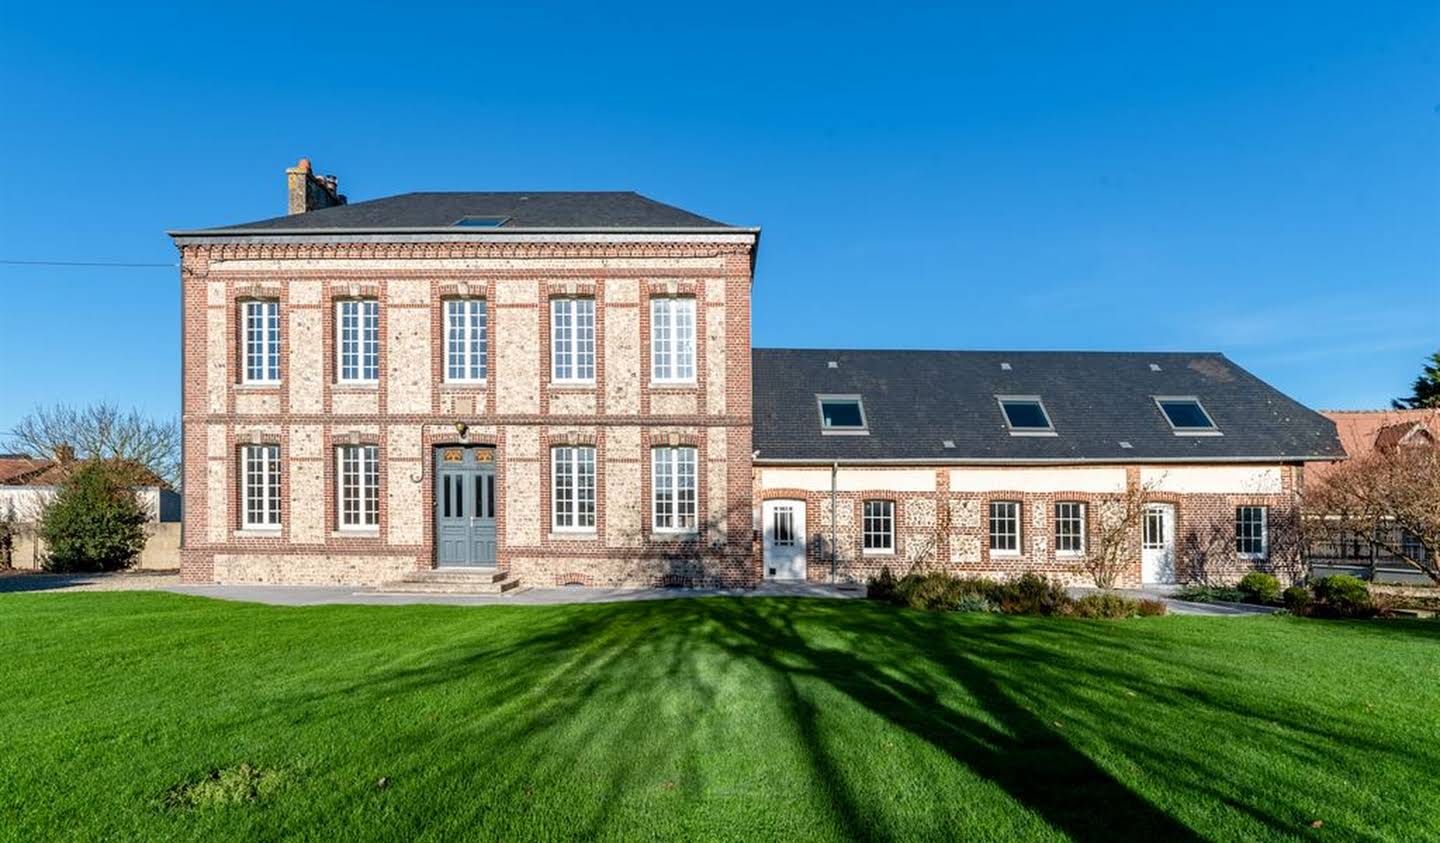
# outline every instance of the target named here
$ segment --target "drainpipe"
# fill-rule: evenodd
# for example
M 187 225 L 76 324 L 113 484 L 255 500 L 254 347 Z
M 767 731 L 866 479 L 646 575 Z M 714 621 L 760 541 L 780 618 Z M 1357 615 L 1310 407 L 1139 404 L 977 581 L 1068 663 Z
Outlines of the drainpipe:
M 832 463 L 831 492 L 831 515 L 830 519 L 831 537 L 831 573 L 830 580 L 831 584 L 835 584 L 837 579 L 837 552 L 838 546 L 836 522 L 837 518 L 837 492 L 838 460 Z

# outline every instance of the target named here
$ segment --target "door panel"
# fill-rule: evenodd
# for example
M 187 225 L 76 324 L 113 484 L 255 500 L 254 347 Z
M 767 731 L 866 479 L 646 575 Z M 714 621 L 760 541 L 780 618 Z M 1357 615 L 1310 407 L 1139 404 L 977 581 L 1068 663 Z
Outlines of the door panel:
M 1175 552 L 1174 541 L 1175 519 L 1175 507 L 1169 504 L 1149 504 L 1145 509 L 1142 518 L 1142 564 L 1141 579 L 1144 584 L 1169 584 L 1176 582 L 1174 560 Z
M 764 576 L 768 579 L 785 580 L 803 580 L 806 576 L 806 548 L 805 503 L 799 500 L 772 500 L 762 503 Z
M 438 565 L 449 566 L 460 565 L 493 566 L 496 562 L 497 543 L 495 526 L 497 505 L 495 498 L 493 448 L 462 446 L 444 446 L 436 449 L 436 493 L 435 509 L 436 560 Z

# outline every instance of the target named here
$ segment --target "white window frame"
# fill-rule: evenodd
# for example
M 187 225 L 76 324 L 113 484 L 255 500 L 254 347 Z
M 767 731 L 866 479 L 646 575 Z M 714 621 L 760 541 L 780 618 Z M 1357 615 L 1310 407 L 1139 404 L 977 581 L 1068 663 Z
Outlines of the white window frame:
M 1157 410 L 1176 436 L 1222 436 L 1214 417 L 1196 396 L 1157 395 L 1152 397 L 1155 403 Z M 1163 407 L 1163 403 L 1181 403 L 1183 402 L 1194 403 L 1210 423 L 1210 427 L 1177 427 Z
M 1020 437 L 1029 436 L 1048 437 L 1057 436 L 1052 419 L 1040 396 L 1036 395 L 996 395 L 996 399 L 1001 411 L 1002 419 L 1010 435 Z M 1017 427 L 1013 426 L 1005 406 L 1007 403 L 1020 404 L 1034 404 L 1038 407 L 1046 423 L 1046 427 Z
M 596 467 L 596 449 L 592 446 L 567 446 L 555 446 L 551 450 L 552 485 L 551 490 L 552 513 L 551 530 L 558 533 L 596 533 L 597 506 L 596 501 L 597 474 Z
M 578 297 L 574 298 L 556 298 L 551 300 L 552 383 L 569 384 L 594 384 L 596 368 L 596 316 L 595 299 Z
M 1261 505 L 1241 505 L 1236 507 L 1235 518 L 1235 536 L 1237 557 L 1241 559 L 1258 560 L 1268 558 L 1268 507 Z M 1253 520 L 1241 518 L 1244 511 L 1258 511 L 1259 515 L 1258 519 L 1260 551 L 1249 551 L 1240 549 L 1242 541 L 1251 542 L 1256 537 L 1243 534 L 1242 526 L 1253 525 Z
M 858 394 L 816 394 L 816 405 L 820 428 L 822 435 L 868 435 L 868 417 L 865 410 L 862 396 Z M 826 427 L 825 422 L 825 414 L 824 407 L 825 403 L 854 403 L 859 411 L 861 423 L 858 427 Z
M 1057 557 L 1075 558 L 1084 556 L 1087 549 L 1087 505 L 1084 501 L 1065 500 L 1055 502 L 1054 507 L 1055 534 L 1054 539 Z M 1079 542 L 1079 548 L 1061 548 L 1061 522 L 1073 522 L 1077 529 L 1076 535 Z M 1062 514 L 1062 508 L 1074 507 L 1073 514 Z
M 344 532 L 377 532 L 379 528 L 379 446 L 362 444 L 336 446 L 336 506 L 337 530 Z M 346 510 L 347 494 L 354 492 L 354 520 L 348 520 L 351 514 Z
M 487 300 L 482 298 L 450 298 L 443 301 L 444 327 L 444 382 L 455 384 L 486 384 L 488 377 L 489 321 Z M 457 376 L 452 372 L 457 366 L 462 374 Z
M 895 551 L 895 501 L 890 499 L 867 499 L 862 502 L 862 553 L 868 555 L 893 555 Z
M 695 297 L 653 297 L 651 301 L 650 341 L 651 345 L 651 382 L 655 384 L 696 384 L 696 326 L 697 310 Z
M 343 299 L 336 302 L 335 331 L 335 360 L 337 383 L 350 385 L 379 385 L 379 302 L 375 299 Z M 353 360 L 347 363 L 347 345 L 353 343 Z
M 282 526 L 281 500 L 283 492 L 282 488 L 279 446 L 273 444 L 243 445 L 240 452 L 241 522 L 242 529 L 252 531 L 279 531 Z
M 241 302 L 243 336 L 242 384 L 271 385 L 281 383 L 280 358 L 279 301 L 272 299 L 249 299 Z
M 694 534 L 698 532 L 698 449 L 692 446 L 656 447 L 651 450 L 652 474 L 652 531 L 663 534 Z M 662 502 L 662 490 L 668 497 Z M 681 499 L 688 491 L 688 500 Z M 688 473 L 688 489 L 686 484 Z
M 1006 500 L 991 501 L 987 510 L 987 543 L 990 557 L 1012 557 L 1021 555 L 1023 546 L 1023 532 L 1022 523 L 1023 507 L 1020 501 Z M 1014 548 L 996 548 L 996 538 L 1007 536 L 1013 537 Z M 1013 523 L 1013 533 L 997 533 L 996 528 L 997 522 L 1009 521 Z M 1010 514 L 997 516 L 996 507 L 1011 507 Z

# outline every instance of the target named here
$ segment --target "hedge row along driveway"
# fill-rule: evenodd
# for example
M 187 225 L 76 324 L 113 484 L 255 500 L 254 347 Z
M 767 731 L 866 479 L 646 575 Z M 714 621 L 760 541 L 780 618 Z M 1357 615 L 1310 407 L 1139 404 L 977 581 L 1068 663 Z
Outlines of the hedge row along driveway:
M 333 606 L 284 609 L 167 594 L 0 595 L 0 688 L 0 837 L 148 839 L 570 839 L 1371 840 L 1440 840 L 1440 625 L 1417 622 L 1321 622 L 1279 617 L 1224 619 L 1174 617 L 1119 621 L 927 614 L 871 603 L 774 598 L 681 600 L 551 607 Z

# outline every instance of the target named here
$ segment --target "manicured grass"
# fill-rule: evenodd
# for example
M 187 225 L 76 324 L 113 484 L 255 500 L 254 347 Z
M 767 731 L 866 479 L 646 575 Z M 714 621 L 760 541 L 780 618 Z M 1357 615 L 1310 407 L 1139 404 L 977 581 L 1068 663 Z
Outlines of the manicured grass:
M 871 603 L 768 599 L 701 599 L 564 607 L 271 607 L 135 593 L 0 596 L 0 836 L 12 839 L 631 839 L 1306 840 L 1435 840 L 1440 832 L 1440 624 L 1172 617 L 1115 622 L 924 614 Z

